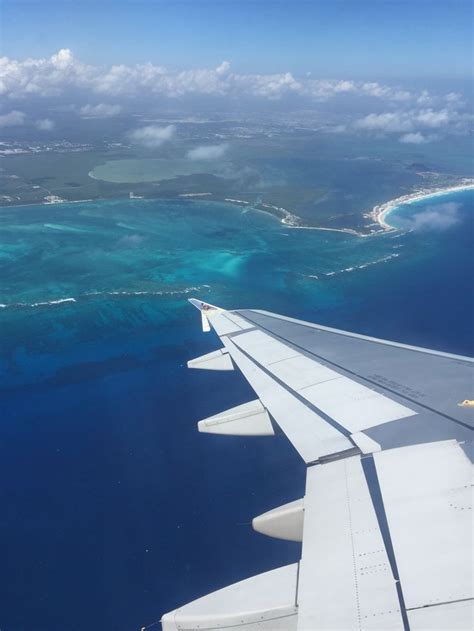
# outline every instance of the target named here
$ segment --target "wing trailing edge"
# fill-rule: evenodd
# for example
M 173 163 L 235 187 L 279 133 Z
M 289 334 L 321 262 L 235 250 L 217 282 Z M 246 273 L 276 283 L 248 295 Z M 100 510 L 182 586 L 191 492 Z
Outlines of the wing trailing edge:
M 247 436 L 273 436 L 275 433 L 267 411 L 259 400 L 257 400 L 242 404 L 230 409 L 202 420 L 198 422 L 198 431 L 206 433 Z
M 471 395 L 473 362 L 466 358 L 322 327 L 261 311 L 228 311 L 196 299 L 190 301 L 220 338 L 224 348 L 190 362 L 190 367 L 227 361 L 239 368 L 259 398 L 199 422 L 199 430 L 214 433 L 256 435 L 276 422 L 307 465 L 305 497 L 257 516 L 251 523 L 257 532 L 276 538 L 302 542 L 301 563 L 261 574 L 209 595 L 162 617 L 163 631 L 245 628 L 249 631 L 327 631 L 331 629 L 366 631 L 394 630 L 423 631 L 429 629 L 469 631 L 474 627 L 474 571 L 472 565 L 472 460 L 467 447 L 472 440 L 473 408 L 459 403 Z

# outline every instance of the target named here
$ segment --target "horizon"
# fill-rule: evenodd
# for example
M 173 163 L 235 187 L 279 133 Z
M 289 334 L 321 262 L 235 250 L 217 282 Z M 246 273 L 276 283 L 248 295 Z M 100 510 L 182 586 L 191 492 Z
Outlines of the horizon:
M 210 1 L 195 3 L 188 1 L 126 2 L 112 3 L 108 1 L 72 3 L 59 1 L 5 0 L 2 6 L 3 36 L 2 55 L 14 59 L 50 57 L 55 51 L 65 48 L 71 49 L 87 64 L 100 65 L 150 63 L 169 67 L 174 71 L 218 66 L 226 59 L 238 73 L 258 73 L 271 74 L 289 72 L 298 75 L 310 73 L 322 78 L 369 80 L 434 79 L 469 79 L 472 75 L 470 56 L 472 5 L 465 0 L 443 3 L 421 0 L 393 2 L 338 0 L 334 2 L 254 2 Z
M 128 117 L 128 134 L 146 124 L 134 117 L 154 117 L 171 112 L 181 116 L 209 117 L 217 113 L 257 113 L 305 117 L 305 124 L 325 125 L 331 132 L 371 137 L 385 135 L 406 144 L 419 145 L 470 133 L 472 126 L 472 103 L 470 23 L 471 5 L 463 0 L 448 3 L 368 1 L 357 3 L 341 0 L 334 2 L 187 2 L 126 2 L 72 3 L 55 0 L 6 2 L 2 6 L 3 39 L 0 63 L 0 126 L 7 140 L 33 133 L 47 139 L 65 129 L 64 120 L 113 119 Z

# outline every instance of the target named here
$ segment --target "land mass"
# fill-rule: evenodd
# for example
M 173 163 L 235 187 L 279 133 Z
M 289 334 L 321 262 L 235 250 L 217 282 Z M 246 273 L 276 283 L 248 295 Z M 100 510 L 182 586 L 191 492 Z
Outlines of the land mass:
M 458 149 L 452 149 L 451 163 L 437 164 L 432 156 L 414 160 L 412 154 L 402 155 L 385 142 L 379 145 L 360 144 L 355 138 L 349 143 L 332 135 L 329 145 L 320 129 L 300 131 L 275 124 L 209 123 L 206 128 L 191 122 L 181 126 L 182 145 L 152 151 L 132 145 L 112 135 L 108 140 L 84 142 L 64 140 L 48 142 L 6 141 L 0 144 L 0 206 L 22 206 L 41 203 L 50 204 L 109 199 L 182 199 L 205 198 L 210 201 L 225 202 L 268 214 L 289 228 L 334 231 L 360 236 L 376 235 L 394 229 L 387 218 L 395 207 L 428 196 L 472 186 L 474 180 L 466 176 L 466 164 L 456 157 Z M 198 142 L 224 142 L 233 144 L 223 160 L 192 160 L 187 157 L 190 148 Z M 325 143 L 324 150 L 315 152 L 315 147 Z

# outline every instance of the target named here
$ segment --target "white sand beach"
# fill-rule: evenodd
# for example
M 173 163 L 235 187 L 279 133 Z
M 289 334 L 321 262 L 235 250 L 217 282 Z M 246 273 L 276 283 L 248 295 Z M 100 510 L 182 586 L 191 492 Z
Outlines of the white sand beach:
M 435 189 L 422 189 L 389 201 L 374 207 L 370 214 L 371 218 L 381 226 L 385 230 L 393 230 L 396 228 L 387 222 L 387 217 L 393 210 L 402 205 L 414 203 L 423 199 L 434 198 L 442 196 L 452 192 L 474 189 L 474 181 L 468 180 L 461 184 Z

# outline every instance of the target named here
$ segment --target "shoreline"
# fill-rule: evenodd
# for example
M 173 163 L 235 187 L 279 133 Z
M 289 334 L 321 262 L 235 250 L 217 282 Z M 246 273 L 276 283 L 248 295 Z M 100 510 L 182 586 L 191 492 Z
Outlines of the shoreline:
M 440 197 L 451 193 L 474 189 L 474 181 L 470 180 L 464 183 L 435 189 L 423 189 L 407 194 L 386 202 L 380 205 L 375 206 L 369 214 L 369 217 L 375 222 L 379 224 L 384 232 L 397 230 L 396 227 L 387 222 L 387 218 L 390 213 L 400 206 L 412 204 L 425 199 Z
M 284 208 L 262 202 L 255 204 L 248 201 L 235 198 L 220 198 L 209 199 L 214 193 L 190 193 L 180 194 L 176 197 L 193 201 L 197 198 L 203 197 L 212 202 L 230 203 L 235 206 L 264 213 L 275 219 L 285 227 L 291 229 L 325 231 L 342 233 L 363 238 L 375 236 L 399 230 L 398 228 L 388 223 L 387 218 L 389 214 L 400 206 L 415 203 L 424 199 L 440 197 L 451 193 L 474 189 L 474 179 L 465 178 L 464 182 L 443 187 L 417 190 L 375 206 L 370 212 L 363 213 L 364 217 L 372 219 L 373 223 L 379 225 L 379 229 L 363 232 L 350 227 L 342 228 L 335 228 L 305 224 L 301 218 Z M 151 198 L 131 196 L 127 197 L 71 200 L 33 202 L 26 204 L 0 205 L 0 213 L 2 209 L 23 208 L 44 205 L 48 206 L 61 205 L 106 201 L 114 202 L 121 201 L 130 201 L 137 199 L 150 201 L 154 199 L 161 200 L 166 199 L 161 197 Z

